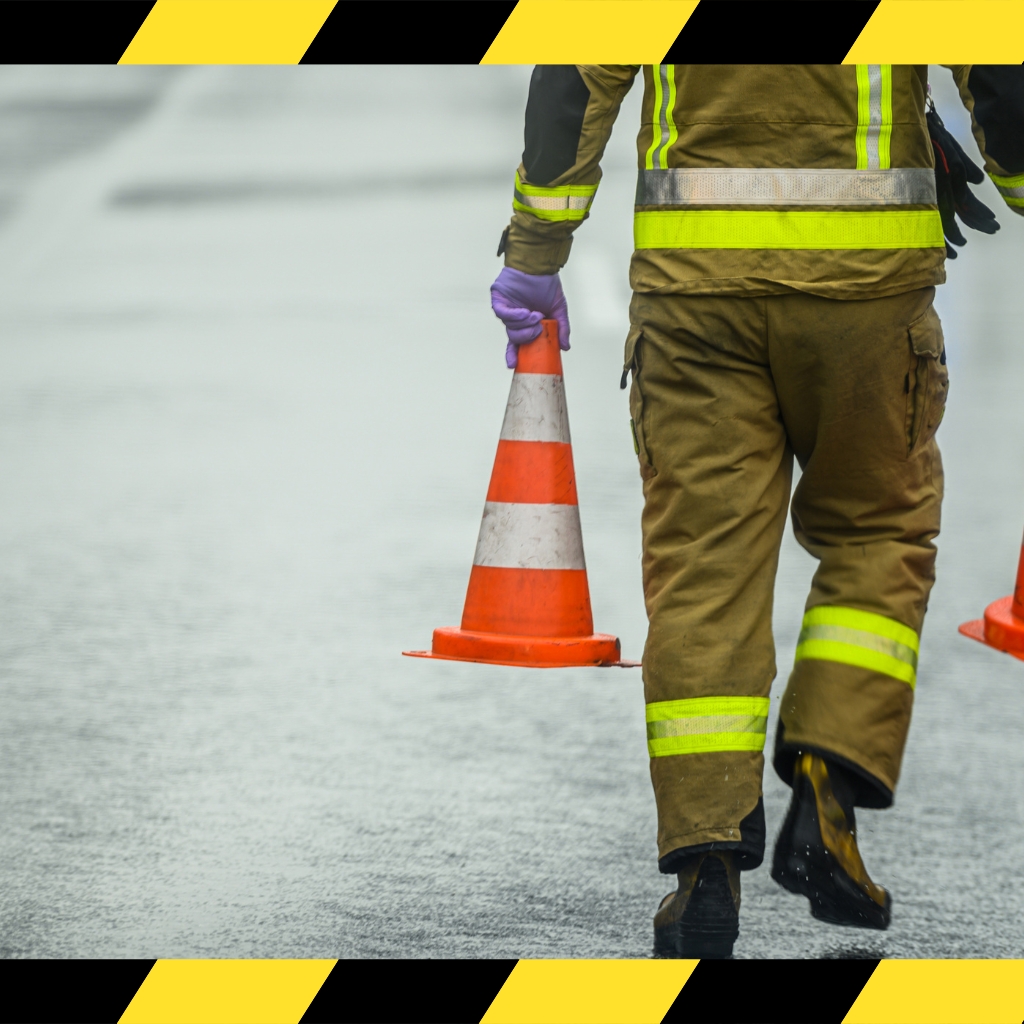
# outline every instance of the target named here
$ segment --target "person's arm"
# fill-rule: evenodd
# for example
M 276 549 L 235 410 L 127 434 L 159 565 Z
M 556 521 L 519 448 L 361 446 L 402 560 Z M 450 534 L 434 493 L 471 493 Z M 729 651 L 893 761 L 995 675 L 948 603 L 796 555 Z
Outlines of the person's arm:
M 610 65 L 538 65 L 533 72 L 526 112 L 524 157 L 516 173 L 512 220 L 501 242 L 506 265 L 529 274 L 555 274 L 568 260 L 573 231 L 586 218 L 601 177 L 600 161 L 622 101 L 638 70 L 636 66 Z
M 971 115 L 973 133 L 984 160 L 984 167 L 1011 210 L 1024 216 L 1024 65 L 950 65 L 951 70 L 965 106 Z
M 601 177 L 600 162 L 623 97 L 638 71 L 638 66 L 538 65 L 533 72 L 527 104 L 523 161 L 516 172 L 512 220 L 502 235 L 497 254 L 505 256 L 505 266 L 491 288 L 493 310 L 506 326 L 508 341 L 505 360 L 510 368 L 516 366 L 518 345 L 533 341 L 540 334 L 542 317 L 558 320 L 560 348 L 569 348 L 569 324 L 567 308 L 558 273 L 568 258 L 574 230 L 587 216 Z

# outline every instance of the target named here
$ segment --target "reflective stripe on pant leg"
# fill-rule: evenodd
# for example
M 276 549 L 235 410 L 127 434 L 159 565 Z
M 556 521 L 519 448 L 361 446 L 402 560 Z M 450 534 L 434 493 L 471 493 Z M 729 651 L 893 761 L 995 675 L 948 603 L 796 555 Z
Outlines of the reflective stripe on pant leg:
M 651 703 L 646 706 L 647 733 L 649 753 L 652 758 L 656 757 L 717 751 L 763 751 L 770 699 L 759 697 L 701 697 Z
M 796 652 L 795 661 L 813 659 L 843 663 L 869 669 L 905 682 L 913 689 L 916 683 L 916 670 L 920 639 L 915 631 L 893 619 L 875 614 L 838 606 L 817 606 L 805 614 Z

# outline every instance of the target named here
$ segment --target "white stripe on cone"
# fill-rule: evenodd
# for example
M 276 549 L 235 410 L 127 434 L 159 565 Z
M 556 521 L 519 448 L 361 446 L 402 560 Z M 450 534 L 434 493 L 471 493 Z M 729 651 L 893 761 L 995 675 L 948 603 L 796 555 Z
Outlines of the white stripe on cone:
M 486 502 L 474 559 L 474 565 L 512 568 L 551 569 L 585 569 L 578 505 Z
M 524 374 L 516 373 L 513 378 L 500 436 L 501 440 L 514 441 L 529 441 L 570 443 L 569 424 L 562 376 L 549 374 Z

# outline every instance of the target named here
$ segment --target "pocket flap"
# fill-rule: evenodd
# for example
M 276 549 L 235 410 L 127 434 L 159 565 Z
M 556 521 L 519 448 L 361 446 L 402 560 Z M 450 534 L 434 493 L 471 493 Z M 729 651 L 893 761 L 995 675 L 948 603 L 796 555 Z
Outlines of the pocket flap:
M 923 315 L 909 325 L 909 332 L 912 349 L 915 354 L 921 356 L 929 356 L 938 360 L 944 351 L 944 339 L 940 319 L 932 306 Z
M 637 345 L 642 334 L 642 327 L 635 325 L 631 325 L 627 337 L 625 344 L 624 359 L 624 369 L 628 369 L 632 367 L 634 360 Z

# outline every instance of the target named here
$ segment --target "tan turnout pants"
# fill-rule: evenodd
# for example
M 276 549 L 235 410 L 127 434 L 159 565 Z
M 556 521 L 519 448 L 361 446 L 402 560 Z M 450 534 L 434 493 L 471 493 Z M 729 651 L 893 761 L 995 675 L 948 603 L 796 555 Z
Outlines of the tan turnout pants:
M 766 297 L 634 295 L 625 362 L 634 371 L 630 404 L 644 487 L 643 538 L 644 595 L 650 622 L 643 669 L 661 868 L 670 871 L 681 855 L 713 847 L 736 850 L 742 867 L 756 867 L 764 853 L 764 821 L 761 791 L 769 689 L 776 672 L 771 622 L 774 581 L 791 486 L 793 453 L 804 471 L 791 501 L 797 541 L 817 559 L 795 663 L 783 700 L 773 766 L 788 783 L 797 750 L 821 752 L 850 768 L 860 787 L 856 803 L 883 808 L 892 802 L 910 719 L 919 635 L 933 578 L 942 489 L 941 459 L 933 437 L 944 409 L 947 381 L 942 333 L 929 288 L 894 297 L 842 302 L 794 292 Z

